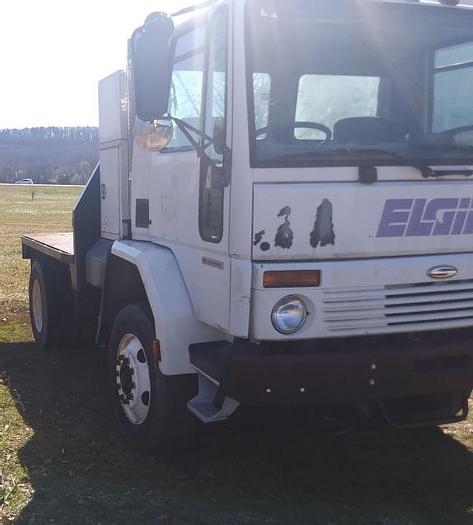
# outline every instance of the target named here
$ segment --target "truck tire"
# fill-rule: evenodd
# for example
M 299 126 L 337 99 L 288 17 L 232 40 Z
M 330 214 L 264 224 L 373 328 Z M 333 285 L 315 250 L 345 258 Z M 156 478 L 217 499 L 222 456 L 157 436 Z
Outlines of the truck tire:
M 145 307 L 134 305 L 127 305 L 116 316 L 110 338 L 108 362 L 109 387 L 113 408 L 121 430 L 136 448 L 145 452 L 152 453 L 187 449 L 195 443 L 197 426 L 197 421 L 187 409 L 187 402 L 197 394 L 197 376 L 165 376 L 160 372 L 157 359 L 151 348 L 156 337 L 154 327 Z
M 35 341 L 41 350 L 49 350 L 54 349 L 61 345 L 64 325 L 64 316 L 67 309 L 66 298 L 68 295 L 65 290 L 60 294 L 60 284 L 62 280 L 59 275 L 55 275 L 54 267 L 46 261 L 33 260 L 30 276 L 29 289 L 30 316 L 32 329 Z

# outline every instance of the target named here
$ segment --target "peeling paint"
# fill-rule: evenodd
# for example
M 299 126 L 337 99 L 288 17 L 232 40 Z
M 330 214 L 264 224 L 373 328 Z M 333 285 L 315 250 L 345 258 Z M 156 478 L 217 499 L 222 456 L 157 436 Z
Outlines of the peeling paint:
M 280 211 L 277 217 L 280 218 L 285 217 L 286 219 L 291 215 L 292 211 L 290 206 L 286 206 Z
M 264 236 L 266 233 L 265 229 L 255 234 L 254 241 L 254 246 L 258 246 L 261 242 L 262 241 Z
M 292 211 L 290 207 L 286 206 L 279 212 L 278 217 L 279 218 L 285 217 L 284 223 L 278 228 L 277 233 L 275 239 L 275 247 L 280 247 L 284 249 L 289 249 L 293 246 L 294 234 L 291 228 L 289 217 L 291 215 Z
M 319 245 L 323 247 L 329 245 L 335 245 L 336 236 L 335 234 L 333 220 L 333 208 L 332 204 L 328 199 L 324 199 L 322 203 L 318 208 L 314 228 L 310 235 L 310 244 L 313 248 L 317 248 Z

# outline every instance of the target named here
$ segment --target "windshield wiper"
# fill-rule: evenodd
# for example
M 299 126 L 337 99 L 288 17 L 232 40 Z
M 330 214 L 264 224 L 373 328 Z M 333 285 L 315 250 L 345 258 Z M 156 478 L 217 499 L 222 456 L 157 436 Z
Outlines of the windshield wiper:
M 330 151 L 330 153 L 335 155 L 340 154 L 356 154 L 360 155 L 364 157 L 368 155 L 370 159 L 379 155 L 386 157 L 387 156 L 394 159 L 398 160 L 402 162 L 406 162 L 406 159 L 401 155 L 393 151 L 380 148 L 351 148 L 347 147 L 345 148 L 338 148 Z
M 428 161 L 424 161 L 421 163 L 415 162 L 415 167 L 420 170 L 424 178 L 439 178 L 449 176 L 462 176 L 469 177 L 473 176 L 473 167 L 468 166 L 449 167 L 442 169 L 434 169 L 429 166 Z M 444 152 L 469 152 L 473 153 L 473 146 L 453 144 L 437 144 L 432 142 L 421 144 L 409 145 L 409 150 L 412 151 L 423 151 L 421 150 Z M 431 161 L 432 164 L 436 163 Z
M 339 155 L 351 155 L 365 159 L 375 159 L 377 154 L 378 155 L 385 157 L 387 156 L 406 163 L 406 159 L 399 154 L 395 152 L 383 149 L 371 148 L 347 148 L 349 147 L 326 150 L 315 150 L 308 152 L 303 152 L 280 155 L 269 160 L 277 162 L 304 160 L 313 160 L 335 157 Z
M 450 144 L 442 144 L 428 143 L 424 144 L 420 143 L 415 145 L 409 145 L 409 150 L 423 150 L 423 149 L 431 151 L 436 151 L 443 152 L 448 151 L 465 152 L 469 152 L 473 153 L 473 146 L 468 145 Z
M 370 184 L 377 182 L 378 178 L 376 163 L 381 157 L 388 157 L 397 161 L 404 165 L 409 164 L 409 161 L 399 154 L 393 151 L 379 148 L 354 148 L 346 147 L 328 150 L 314 151 L 296 154 L 285 155 L 277 157 L 273 160 L 279 162 L 298 160 L 315 160 L 331 158 L 343 155 L 352 155 L 354 159 L 361 161 L 359 167 L 359 181 L 363 183 Z
M 440 178 L 448 176 L 462 176 L 469 177 L 473 176 L 473 167 L 469 168 L 462 167 L 458 167 L 458 169 L 449 167 L 445 169 L 434 169 L 427 165 L 414 165 L 422 174 L 423 178 Z
M 372 184 L 378 181 L 378 171 L 375 165 L 377 156 L 384 156 L 398 161 L 402 164 L 406 164 L 408 161 L 401 155 L 393 151 L 379 148 L 340 148 L 333 150 L 333 154 L 351 154 L 355 153 L 362 154 L 364 159 L 366 155 L 370 162 L 366 163 L 360 164 L 359 169 L 359 182 L 366 184 Z
M 377 176 L 375 164 L 379 157 L 388 157 L 396 160 L 405 166 L 410 166 L 420 171 L 423 178 L 439 178 L 449 176 L 462 176 L 469 177 L 473 176 L 473 166 L 467 168 L 459 166 L 458 169 L 450 167 L 443 169 L 434 169 L 430 167 L 427 160 L 420 160 L 407 158 L 396 152 L 384 149 L 372 148 L 338 148 L 332 150 L 286 155 L 275 158 L 274 160 L 283 162 L 300 159 L 318 159 L 349 154 L 364 160 L 369 160 L 369 162 L 360 167 L 360 173 L 359 178 L 360 182 L 372 183 L 377 181 Z M 473 151 L 473 147 L 465 146 L 453 145 L 453 149 L 469 151 Z M 429 145 L 416 147 L 413 149 L 438 149 L 438 146 L 430 144 Z
M 462 167 L 454 168 L 450 167 L 443 169 L 434 169 L 430 167 L 427 160 L 420 161 L 404 157 L 398 153 L 387 150 L 375 149 L 363 149 L 363 153 L 374 152 L 380 152 L 385 155 L 387 155 L 400 161 L 407 166 L 411 166 L 420 171 L 423 178 L 440 178 L 448 176 L 462 176 L 469 177 L 473 176 L 473 167 Z M 373 182 L 373 178 L 374 176 L 371 170 L 365 168 L 364 172 L 360 167 L 360 181 L 365 182 Z M 454 149 L 465 151 L 473 151 L 473 147 L 454 145 Z

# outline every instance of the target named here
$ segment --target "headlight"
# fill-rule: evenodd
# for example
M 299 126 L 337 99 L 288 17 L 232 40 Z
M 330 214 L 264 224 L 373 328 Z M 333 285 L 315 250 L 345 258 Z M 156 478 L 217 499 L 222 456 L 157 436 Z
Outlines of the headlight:
M 288 296 L 277 302 L 272 312 L 272 322 L 275 329 L 279 332 L 286 335 L 293 334 L 302 328 L 307 318 L 307 309 L 303 301 L 298 296 Z

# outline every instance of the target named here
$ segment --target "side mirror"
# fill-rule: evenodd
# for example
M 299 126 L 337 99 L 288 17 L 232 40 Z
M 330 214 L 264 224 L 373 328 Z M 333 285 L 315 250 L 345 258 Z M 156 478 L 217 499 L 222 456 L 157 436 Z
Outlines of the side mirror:
M 135 125 L 134 132 L 135 141 L 143 150 L 150 152 L 155 152 L 160 151 L 168 146 L 173 137 L 173 124 L 171 119 L 167 118 L 163 118 L 152 122 L 145 122 L 138 120 Z
M 171 77 L 170 46 L 170 41 L 174 33 L 174 23 L 165 13 L 154 13 L 146 19 L 145 25 L 135 31 L 130 41 L 130 51 L 135 95 L 136 111 L 138 118 L 144 122 L 151 122 L 160 118 L 167 113 Z
M 213 145 L 216 155 L 224 155 L 226 146 L 226 132 L 225 119 L 221 118 L 217 118 L 215 121 L 213 131 Z

